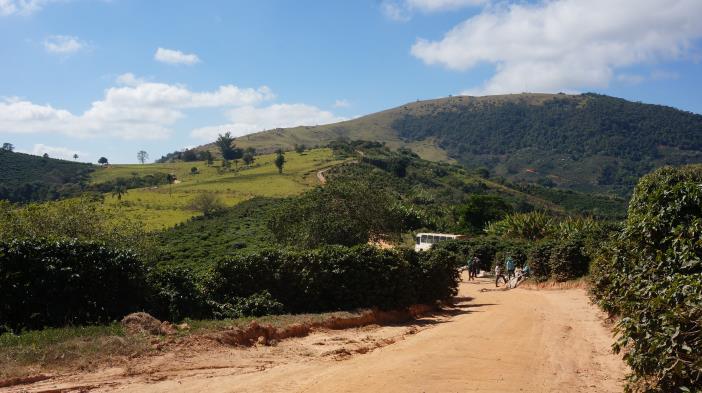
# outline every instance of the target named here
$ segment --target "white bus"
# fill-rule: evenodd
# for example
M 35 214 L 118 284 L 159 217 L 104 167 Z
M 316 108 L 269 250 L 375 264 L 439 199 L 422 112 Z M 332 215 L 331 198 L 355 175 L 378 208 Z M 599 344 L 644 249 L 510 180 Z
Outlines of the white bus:
M 460 239 L 465 238 L 465 235 L 450 234 L 432 233 L 417 233 L 415 237 L 415 251 L 424 251 L 430 249 L 432 245 L 445 240 L 449 240 Z

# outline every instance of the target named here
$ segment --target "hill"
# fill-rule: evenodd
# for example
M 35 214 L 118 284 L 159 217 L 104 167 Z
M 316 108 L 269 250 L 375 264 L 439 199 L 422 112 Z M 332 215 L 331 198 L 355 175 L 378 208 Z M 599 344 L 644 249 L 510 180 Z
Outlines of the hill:
M 340 139 L 381 141 L 391 148 L 409 147 L 423 158 L 435 161 L 458 162 L 469 167 L 486 167 L 493 176 L 524 184 L 535 183 L 587 192 L 602 192 L 627 196 L 639 177 L 660 166 L 702 162 L 702 115 L 687 112 L 664 106 L 647 104 L 591 93 L 578 95 L 525 93 L 511 95 L 476 97 L 462 96 L 417 102 L 336 124 L 270 130 L 238 138 L 236 143 L 242 147 L 254 147 L 261 151 L 270 150 L 278 147 L 291 148 L 294 144 L 321 145 Z M 211 144 L 197 149 L 216 151 Z
M 23 202 L 53 200 L 80 194 L 84 190 L 89 174 L 96 168 L 90 164 L 42 157 L 0 149 L 0 198 L 14 202 Z

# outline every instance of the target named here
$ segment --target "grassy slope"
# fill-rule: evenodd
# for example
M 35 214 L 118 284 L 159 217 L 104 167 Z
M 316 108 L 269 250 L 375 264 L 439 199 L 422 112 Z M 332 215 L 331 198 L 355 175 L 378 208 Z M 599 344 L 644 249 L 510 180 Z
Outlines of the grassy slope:
M 681 150 L 675 147 L 657 146 L 660 156 L 656 158 L 646 158 L 641 162 L 633 161 L 610 155 L 595 154 L 576 157 L 563 151 L 553 150 L 541 151 L 538 146 L 526 146 L 500 154 L 467 154 L 461 156 L 448 152 L 458 144 L 439 146 L 439 135 L 421 140 L 409 140 L 401 136 L 397 129 L 393 128 L 393 121 L 407 117 L 435 119 L 436 114 L 450 112 L 465 113 L 488 112 L 505 103 L 542 107 L 545 103 L 560 100 L 570 101 L 583 108 L 594 99 L 600 107 L 611 109 L 590 114 L 600 119 L 592 123 L 600 125 L 600 129 L 593 129 L 594 137 L 611 137 L 608 123 L 622 121 L 610 112 L 617 111 L 618 105 L 629 108 L 629 127 L 645 127 L 647 133 L 656 133 L 657 128 L 650 125 L 657 119 L 652 113 L 661 113 L 674 119 L 683 119 L 689 114 L 661 106 L 640 104 L 603 96 L 523 93 L 519 94 L 478 97 L 461 96 L 414 102 L 395 108 L 335 124 L 269 130 L 238 138 L 236 143 L 243 147 L 254 147 L 262 151 L 270 150 L 278 147 L 291 148 L 294 144 L 323 145 L 338 138 L 359 139 L 385 142 L 389 148 L 410 147 L 426 160 L 452 162 L 456 159 L 469 166 L 488 166 L 494 175 L 503 176 L 512 181 L 527 183 L 549 180 L 563 188 L 589 192 L 602 192 L 614 195 L 626 195 L 640 174 L 656 167 L 702 161 L 702 153 L 692 150 Z M 599 178 L 606 166 L 623 169 L 617 184 L 600 184 Z M 570 132 L 567 124 L 560 130 L 564 135 Z M 533 132 L 527 123 L 523 132 Z M 486 131 L 482 129 L 464 131 L 478 133 Z M 212 144 L 198 148 L 213 150 Z M 642 168 L 632 168 L 633 164 Z
M 316 171 L 322 168 L 334 165 L 342 161 L 333 159 L 330 149 L 317 149 L 306 152 L 302 155 L 291 152 L 287 153 L 283 174 L 279 174 L 273 163 L 273 154 L 257 156 L 256 162 L 249 168 L 240 165 L 238 171 L 233 168 L 231 172 L 219 172 L 219 166 L 206 167 L 205 162 L 181 162 L 161 164 L 131 165 L 115 165 L 95 171 L 91 178 L 91 183 L 99 183 L 122 177 L 141 176 L 156 172 L 175 173 L 181 183 L 153 188 L 132 189 L 119 201 L 113 197 L 106 197 L 106 203 L 114 205 L 120 203 L 126 206 L 126 211 L 131 215 L 144 221 L 150 229 L 158 229 L 172 226 L 199 214 L 187 208 L 192 198 L 198 193 L 206 191 L 216 192 L 228 207 L 257 196 L 270 197 L 281 197 L 299 194 L 316 183 Z M 194 166 L 199 169 L 200 174 L 191 174 L 189 169 Z

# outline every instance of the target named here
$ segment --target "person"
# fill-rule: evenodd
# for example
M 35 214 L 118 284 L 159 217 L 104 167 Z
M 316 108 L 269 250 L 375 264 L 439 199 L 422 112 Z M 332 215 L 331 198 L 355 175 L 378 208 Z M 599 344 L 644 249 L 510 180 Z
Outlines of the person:
M 502 273 L 501 266 L 500 268 L 499 264 L 496 264 L 495 269 L 495 278 L 496 276 L 495 282 L 495 286 L 498 287 L 499 279 L 502 278 L 502 280 L 506 283 L 507 281 Z
M 468 278 L 469 281 L 473 279 L 473 269 L 474 259 L 472 258 L 468 258 L 467 264 Z
M 511 256 L 507 256 L 505 263 L 505 267 L 507 272 L 507 278 L 508 280 L 515 276 L 515 264 Z
M 476 256 L 474 256 L 473 259 L 473 277 L 474 279 L 477 278 L 477 275 L 479 271 L 480 261 L 480 259 Z
M 524 277 L 529 277 L 530 273 L 530 269 L 527 263 L 525 263 L 522 269 L 522 273 Z

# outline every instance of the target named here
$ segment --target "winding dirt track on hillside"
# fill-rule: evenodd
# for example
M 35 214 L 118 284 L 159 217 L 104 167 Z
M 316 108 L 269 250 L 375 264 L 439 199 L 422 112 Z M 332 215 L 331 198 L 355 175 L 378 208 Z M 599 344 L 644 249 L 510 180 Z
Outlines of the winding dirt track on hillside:
M 72 388 L 99 391 L 150 392 L 446 392 L 620 392 L 626 370 L 622 361 L 610 352 L 611 334 L 597 309 L 591 306 L 583 289 L 494 291 L 491 281 L 481 280 L 462 284 L 456 305 L 442 313 L 417 320 L 411 324 L 317 332 L 306 337 L 286 340 L 273 347 L 264 346 L 242 349 L 223 346 L 199 351 L 183 350 L 144 360 L 123 368 L 106 369 L 92 373 L 70 375 L 21 387 L 30 391 Z

